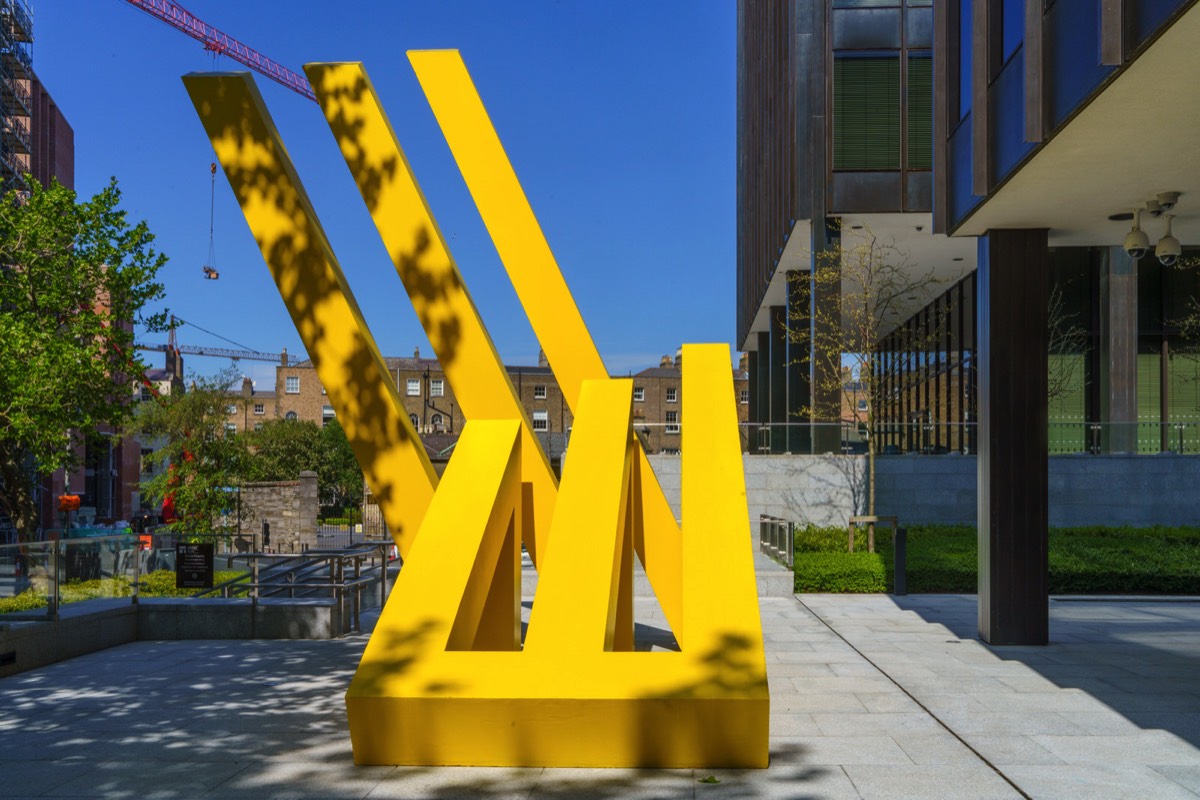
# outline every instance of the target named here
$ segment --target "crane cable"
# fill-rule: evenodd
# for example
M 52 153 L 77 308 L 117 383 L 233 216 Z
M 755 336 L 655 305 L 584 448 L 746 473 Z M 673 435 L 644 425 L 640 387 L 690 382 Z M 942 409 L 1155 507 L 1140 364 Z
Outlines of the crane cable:
M 212 160 L 210 164 L 210 215 L 209 240 L 207 258 L 203 270 L 205 278 L 215 280 L 219 278 L 216 261 L 214 228 L 215 216 L 215 177 L 217 169 L 215 145 L 212 150 Z M 212 54 L 212 71 L 216 72 L 220 53 L 214 50 Z

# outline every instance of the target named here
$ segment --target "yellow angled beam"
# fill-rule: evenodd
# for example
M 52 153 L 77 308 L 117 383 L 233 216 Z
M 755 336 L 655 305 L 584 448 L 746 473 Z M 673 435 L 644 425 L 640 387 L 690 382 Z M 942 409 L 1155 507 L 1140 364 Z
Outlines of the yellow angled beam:
M 724 345 L 684 345 L 683 394 L 688 400 L 681 421 L 682 479 L 684 622 L 691 635 L 687 646 L 691 651 L 720 657 L 710 662 L 724 684 L 741 688 L 748 699 L 746 708 L 765 754 L 769 714 L 769 698 L 741 449 L 728 347 Z
M 603 380 L 609 377 L 545 237 L 458 51 L 409 51 L 408 56 L 492 240 L 572 411 L 578 414 L 578 398 L 585 380 Z M 679 528 L 640 444 L 636 454 L 645 520 L 642 536 L 634 542 L 656 595 L 678 641 L 686 639 L 682 610 L 681 549 Z
M 417 537 L 380 618 L 346 695 L 351 714 L 351 733 L 354 738 L 357 711 L 369 716 L 371 707 L 355 704 L 351 700 L 384 692 L 404 674 L 395 660 L 401 653 L 407 669 L 421 669 L 425 663 L 417 655 L 469 649 L 480 633 L 480 624 L 488 613 L 488 596 L 495 569 L 495 580 L 520 579 L 509 566 L 496 570 L 508 532 L 521 505 L 518 424 L 515 420 L 468 422 L 422 527 L 423 535 Z M 509 610 L 508 631 L 516 630 L 516 641 L 503 649 L 516 650 L 519 643 L 519 599 Z
M 184 76 L 184 82 L 240 206 L 352 448 L 402 555 L 408 552 L 437 486 L 437 477 L 405 411 L 392 380 L 266 107 L 249 73 L 209 73 Z
M 625 611 L 631 607 L 632 587 L 631 575 L 632 547 L 626 547 L 630 493 L 632 381 L 626 380 L 585 381 L 580 401 L 580 413 L 575 417 L 568 460 L 551 531 L 552 546 L 541 571 L 526 641 L 526 653 L 588 653 L 632 648 L 633 618 Z
M 523 479 L 532 485 L 533 508 L 522 536 L 535 564 L 539 566 L 557 495 L 557 482 L 503 364 L 482 321 L 371 82 L 360 63 L 306 64 L 306 73 L 341 151 L 467 420 L 498 419 L 521 419 Z

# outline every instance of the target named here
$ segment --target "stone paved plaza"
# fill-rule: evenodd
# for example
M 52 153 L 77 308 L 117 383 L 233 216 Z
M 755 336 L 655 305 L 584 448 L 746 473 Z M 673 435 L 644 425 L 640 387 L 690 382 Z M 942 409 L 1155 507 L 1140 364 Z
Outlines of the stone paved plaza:
M 126 645 L 0 680 L 0 796 L 106 798 L 759 798 L 1192 798 L 1200 793 L 1200 601 L 1052 600 L 1051 646 L 1043 648 L 989 648 L 975 639 L 974 596 L 804 595 L 761 599 L 772 700 L 772 765 L 767 771 L 643 771 L 355 767 L 352 762 L 342 697 L 367 637 L 359 634 L 341 640 L 144 642 Z M 646 643 L 664 639 L 653 601 L 638 600 L 639 634 Z M 721 783 L 698 783 L 713 774 Z

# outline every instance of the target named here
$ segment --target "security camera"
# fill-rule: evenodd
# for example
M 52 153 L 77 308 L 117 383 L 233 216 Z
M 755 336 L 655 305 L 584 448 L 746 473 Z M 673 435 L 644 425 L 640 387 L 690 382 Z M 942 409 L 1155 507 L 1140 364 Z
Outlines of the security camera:
M 1163 211 L 1171 211 L 1177 204 L 1180 192 L 1162 192 L 1157 195 L 1157 200 Z
M 1165 210 L 1161 204 L 1156 200 L 1149 200 L 1146 205 L 1146 210 L 1153 218 L 1157 218 L 1161 217 Z
M 1181 246 L 1179 241 L 1171 234 L 1171 225 L 1172 215 L 1167 215 L 1167 233 L 1158 243 L 1155 250 L 1155 255 L 1163 266 L 1168 267 L 1173 267 L 1178 261 L 1181 254 Z
M 1146 255 L 1150 248 L 1150 244 L 1147 234 L 1140 229 L 1140 209 L 1134 211 L 1135 219 L 1133 228 L 1126 236 L 1123 244 L 1124 249 L 1131 258 L 1136 261 Z

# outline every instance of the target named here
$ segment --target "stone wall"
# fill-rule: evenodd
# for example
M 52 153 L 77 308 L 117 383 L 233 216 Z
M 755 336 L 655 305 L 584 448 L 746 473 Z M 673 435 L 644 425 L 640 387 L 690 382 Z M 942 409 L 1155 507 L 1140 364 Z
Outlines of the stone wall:
M 316 548 L 318 505 L 317 476 L 315 472 L 303 471 L 297 481 L 246 483 L 241 489 L 241 520 L 238 539 L 238 549 L 259 552 L 263 550 L 261 538 L 262 525 L 264 521 L 270 524 L 270 551 L 277 553 L 301 552 L 306 546 Z
M 1051 526 L 1090 525 L 1200 525 L 1200 456 L 1154 455 L 1053 456 L 1049 458 L 1049 514 Z M 816 525 L 845 525 L 852 513 L 865 513 L 867 488 L 865 456 L 766 455 L 745 457 L 747 500 L 752 522 L 762 513 Z M 928 456 L 908 455 L 881 457 L 876 462 L 877 481 L 876 510 L 880 515 L 897 515 L 903 523 L 976 523 L 976 457 L 956 455 Z M 653 455 L 650 460 L 677 518 L 679 514 L 680 480 L 680 456 Z

